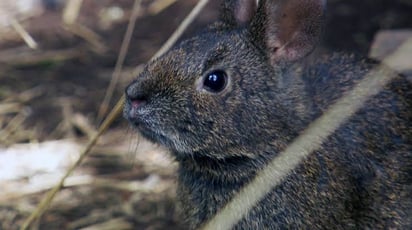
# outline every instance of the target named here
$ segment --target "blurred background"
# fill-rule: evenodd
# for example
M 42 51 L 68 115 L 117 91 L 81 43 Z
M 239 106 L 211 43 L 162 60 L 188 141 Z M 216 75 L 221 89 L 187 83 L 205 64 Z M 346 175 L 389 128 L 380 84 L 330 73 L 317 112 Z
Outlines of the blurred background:
M 121 96 L 125 87 L 169 37 L 196 4 L 197 0 L 142 0 L 139 8 L 134 12 L 135 0 L 0 0 L 0 229 L 18 229 L 24 220 L 36 207 L 46 192 L 51 189 L 78 157 L 80 152 L 93 135 L 104 117 L 105 108 L 110 109 Z M 175 173 L 176 165 L 162 148 L 144 141 L 120 116 L 99 140 L 91 153 L 68 179 L 46 213 L 34 225 L 34 229 L 184 229 L 175 211 Z M 381 59 L 393 51 L 405 40 L 412 37 L 412 0 L 329 0 L 324 36 L 318 52 L 340 51 L 350 52 Z M 137 18 L 117 84 L 113 85 L 113 96 L 106 108 L 101 106 L 107 93 L 129 21 L 134 14 Z M 211 0 L 184 34 L 183 39 L 202 29 L 217 18 L 219 5 L 222 0 Z M 403 73 L 412 76 L 412 67 Z

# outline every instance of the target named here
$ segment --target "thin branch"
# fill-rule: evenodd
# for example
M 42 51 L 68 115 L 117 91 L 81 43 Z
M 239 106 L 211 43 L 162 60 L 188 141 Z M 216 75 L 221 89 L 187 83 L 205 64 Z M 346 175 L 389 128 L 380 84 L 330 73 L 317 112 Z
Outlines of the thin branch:
M 113 72 L 111 81 L 107 90 L 103 101 L 99 109 L 97 119 L 99 123 L 104 116 L 106 114 L 116 86 L 119 80 L 126 55 L 128 50 L 135 26 L 136 21 L 141 7 L 141 0 L 135 0 L 132 12 L 126 32 L 123 40 L 118 58 Z
M 91 29 L 84 25 L 75 23 L 73 24 L 66 24 L 62 27 L 64 28 L 76 35 L 82 38 L 93 46 L 95 52 L 100 54 L 106 52 L 107 48 L 105 44 L 102 41 L 102 37 Z
M 156 59 L 162 55 L 173 46 L 183 33 L 205 6 L 209 0 L 200 0 L 197 4 L 172 35 L 151 59 L 152 60 Z M 116 68 L 114 72 L 113 77 L 106 94 L 104 101 L 100 107 L 98 116 L 98 120 L 100 120 L 100 117 L 103 117 L 107 110 L 110 101 L 113 94 L 114 89 L 119 77 L 121 70 L 121 66 L 117 67 L 116 63 Z M 116 70 L 117 68 L 120 68 L 117 74 Z M 122 61 L 121 64 L 123 64 L 124 56 Z M 121 55 L 118 59 L 120 60 Z
M 149 14 L 154 15 L 159 13 L 166 9 L 168 7 L 175 3 L 178 0 L 157 0 L 159 1 L 155 1 L 151 4 L 150 5 L 147 10 L 148 10 Z
M 27 45 L 29 47 L 32 49 L 36 49 L 38 48 L 38 44 L 37 43 L 33 38 L 23 27 L 17 20 L 13 19 L 11 21 L 12 28 L 13 27 L 22 38 Z
M 173 46 L 187 28 L 193 21 L 200 12 L 206 5 L 209 1 L 210 0 L 200 0 L 190 13 L 179 26 L 176 30 L 171 36 L 168 40 L 152 58 L 152 60 L 157 58 L 161 56 L 162 55 Z
M 92 148 L 96 143 L 98 139 L 109 127 L 113 122 L 122 112 L 124 97 L 122 97 L 104 121 L 100 127 L 97 134 L 94 135 L 80 155 L 76 162 L 68 169 L 66 173 L 61 179 L 58 184 L 53 187 L 53 189 L 49 191 L 37 207 L 35 211 L 31 213 L 31 215 L 27 218 L 23 224 L 20 229 L 25 230 L 39 217 L 44 213 L 55 196 L 60 190 L 63 186 L 66 180 L 81 163 L 88 154 Z
M 64 7 L 62 18 L 63 22 L 67 25 L 73 25 L 76 21 L 78 17 L 83 1 L 84 0 L 69 0 L 66 4 L 65 9 Z
M 70 168 L 55 187 L 47 193 L 43 199 L 37 207 L 25 221 L 20 229 L 25 230 L 37 219 L 43 214 L 50 204 L 53 199 L 63 186 L 66 180 L 71 174 L 81 163 L 88 154 L 92 148 L 96 143 L 98 139 L 108 128 L 118 116 L 122 113 L 123 105 L 126 97 L 122 96 L 99 128 L 98 132 L 89 142 L 84 150 L 80 155 L 80 156 L 73 166 Z M 160 55 L 167 51 L 167 47 L 171 48 L 172 40 L 177 40 L 176 34 L 180 34 L 179 36 L 184 32 L 182 28 L 186 28 L 194 19 L 200 12 L 200 9 L 196 10 L 202 3 L 203 7 L 209 0 L 200 0 L 193 10 L 182 23 L 187 25 L 183 27 L 181 26 L 176 30 L 179 30 L 179 33 L 175 32 L 172 37 L 170 37 L 166 44 L 162 47 L 163 51 L 162 52 L 158 51 L 156 55 Z M 155 55 L 151 60 L 157 57 Z M 190 20 L 187 19 L 190 18 Z
M 75 23 L 78 19 L 83 2 L 83 0 L 69 0 L 66 4 L 62 14 L 63 27 L 69 31 L 82 38 L 93 45 L 95 49 L 95 52 L 100 53 L 104 53 L 107 49 L 101 40 L 100 36 L 95 32 L 84 25 Z

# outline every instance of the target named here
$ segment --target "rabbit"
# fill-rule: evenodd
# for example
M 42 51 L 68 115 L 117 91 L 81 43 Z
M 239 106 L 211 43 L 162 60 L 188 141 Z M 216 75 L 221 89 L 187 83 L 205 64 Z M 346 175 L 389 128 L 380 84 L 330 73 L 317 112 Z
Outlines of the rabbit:
M 273 159 L 334 103 L 357 84 L 365 75 L 379 63 L 350 54 L 334 53 L 314 58 L 313 51 L 321 37 L 325 15 L 326 0 L 229 0 L 222 4 L 220 18 L 205 31 L 176 45 L 164 55 L 148 63 L 144 70 L 125 90 L 126 100 L 124 108 L 124 116 L 144 137 L 167 148 L 179 165 L 177 172 L 177 200 L 182 219 L 191 230 L 201 228 L 214 216 Z M 367 100 L 363 107 L 347 120 L 314 151 L 284 178 L 235 225 L 232 229 L 412 229 L 412 84 L 404 76 L 394 73 L 388 69 L 387 74 L 397 74 L 380 92 Z

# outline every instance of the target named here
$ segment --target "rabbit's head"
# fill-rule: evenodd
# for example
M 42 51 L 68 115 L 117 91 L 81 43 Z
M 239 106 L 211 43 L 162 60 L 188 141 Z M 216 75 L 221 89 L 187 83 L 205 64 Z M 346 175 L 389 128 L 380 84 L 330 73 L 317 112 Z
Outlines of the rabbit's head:
M 270 141 L 284 138 L 290 135 L 299 119 L 296 113 L 298 105 L 293 105 L 296 95 L 289 95 L 293 86 L 287 78 L 288 67 L 311 51 L 315 44 L 321 29 L 324 1 L 318 0 L 259 1 L 259 7 L 256 0 L 226 1 L 223 7 L 221 20 L 208 31 L 181 43 L 164 55 L 148 64 L 144 71 L 126 88 L 126 102 L 124 112 L 125 117 L 146 137 L 171 149 L 178 157 L 195 156 L 204 156 L 218 158 L 247 155 L 260 146 L 265 146 Z

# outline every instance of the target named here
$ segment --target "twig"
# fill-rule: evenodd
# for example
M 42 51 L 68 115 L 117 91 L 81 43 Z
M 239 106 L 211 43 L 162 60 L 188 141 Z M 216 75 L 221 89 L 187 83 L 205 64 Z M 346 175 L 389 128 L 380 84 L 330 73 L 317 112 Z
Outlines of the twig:
M 187 28 L 206 5 L 207 4 L 209 0 L 200 0 L 197 4 L 189 14 L 183 21 L 171 36 L 165 43 L 157 52 L 151 59 L 152 60 L 156 59 L 162 55 L 173 46 Z M 103 116 L 108 107 L 108 104 L 111 98 L 111 95 L 110 98 L 106 99 L 106 97 L 100 108 L 99 115 Z
M 48 51 L 42 50 L 44 51 L 38 50 L 29 50 L 25 47 L 23 48 L 19 47 L 1 51 L 0 54 L 0 64 L 4 64 L 12 66 L 29 66 L 36 65 L 40 63 L 50 62 L 51 63 L 56 63 L 75 58 L 79 58 L 82 55 L 84 48 L 80 46 L 79 47 L 71 48 L 63 50 L 52 50 Z
M 71 174 L 80 164 L 90 151 L 95 144 L 102 133 L 104 133 L 117 117 L 121 114 L 123 106 L 124 97 L 122 97 L 116 105 L 100 127 L 97 134 L 94 135 L 80 155 L 77 161 L 70 167 L 66 173 L 59 182 L 53 189 L 49 191 L 41 202 L 37 207 L 35 211 L 31 213 L 31 215 L 27 218 L 23 224 L 20 229 L 23 230 L 27 229 L 31 223 L 41 216 L 47 208 L 52 200 L 60 189 L 62 188 L 66 180 Z
M 11 142 L 11 138 L 10 137 L 16 132 L 17 132 L 22 123 L 24 122 L 28 115 L 28 111 L 24 110 L 23 111 L 16 115 L 8 124 L 3 130 L 0 130 L 0 142 L 9 143 Z
M 72 122 L 73 112 L 72 103 L 70 99 L 66 98 L 62 98 L 58 99 L 56 104 L 60 106 L 62 110 L 62 131 L 66 134 L 68 138 L 72 138 L 76 135 L 75 134 Z
M 88 119 L 83 115 L 79 113 L 73 115 L 70 121 L 73 126 L 77 128 L 82 132 L 87 135 L 87 136 L 90 140 L 96 133 L 96 131 L 90 123 Z
M 41 183 L 43 184 L 32 186 L 34 185 L 22 185 L 18 186 L 19 184 L 15 185 L 16 189 L 11 190 L 7 188 L 4 193 L 4 190 L 0 199 L 0 205 L 2 204 L 11 203 L 23 197 L 46 191 L 53 188 L 53 182 L 49 183 Z M 64 184 L 64 187 L 73 187 L 87 185 L 95 185 L 96 183 L 94 177 L 89 175 L 83 175 L 81 176 L 71 176 L 67 178 Z M 51 180 L 47 177 L 44 177 L 45 180 Z
M 83 25 L 76 23 L 83 1 L 84 0 L 69 0 L 66 5 L 63 11 L 62 20 L 64 24 L 66 29 L 90 43 L 96 48 L 96 52 L 100 53 L 104 53 L 106 51 L 106 47 L 101 40 L 99 35 L 89 28 Z
M 178 0 L 157 0 L 159 1 L 154 1 L 148 8 L 148 10 L 149 14 L 154 15 L 159 13 L 165 9 L 170 6 Z
M 29 47 L 32 49 L 37 49 L 38 47 L 38 45 L 31 35 L 29 34 L 17 20 L 13 19 L 11 19 L 11 24 L 12 26 L 22 38 L 27 45 Z
M 108 209 L 104 209 L 99 212 L 93 213 L 92 214 L 79 219 L 68 224 L 66 229 L 70 229 L 83 230 L 91 228 L 92 228 L 100 230 L 104 229 L 101 227 L 108 227 L 107 225 L 101 226 L 102 224 L 106 224 L 107 222 L 108 221 L 104 221 L 113 217 L 113 212 L 116 210 Z M 132 229 L 132 227 L 130 226 L 126 228 L 121 227 L 118 225 L 116 226 L 111 226 L 112 228 L 110 229 Z M 88 227 L 83 227 L 85 226 L 90 226 Z M 105 223 L 100 223 L 103 222 Z
M 0 103 L 0 115 L 3 115 L 13 113 L 18 113 L 21 109 L 22 105 L 19 103 L 14 102 L 11 102 L 7 103 Z
M 163 46 L 160 49 L 152 58 L 152 60 L 157 58 L 164 54 L 165 52 L 171 48 L 180 37 L 187 28 L 193 21 L 203 8 L 205 7 L 209 0 L 200 0 L 190 13 L 179 26 L 176 30 Z
M 106 46 L 102 41 L 101 37 L 95 32 L 89 28 L 83 25 L 79 24 L 66 24 L 66 25 L 65 29 L 82 38 L 86 41 L 93 45 L 95 49 L 95 52 L 99 53 L 103 53 L 107 50 Z
M 77 19 L 83 2 L 83 0 L 70 0 L 66 3 L 66 7 L 64 9 L 62 17 L 63 21 L 66 25 L 73 25 Z
M 39 85 L 41 86 L 35 86 L 35 87 L 22 92 L 18 94 L 16 98 L 17 100 L 18 101 L 22 103 L 27 103 L 34 99 L 35 98 L 41 96 L 46 90 L 43 86 Z
M 100 230 L 119 229 L 133 229 L 133 228 L 129 222 L 126 219 L 122 218 L 116 218 L 109 220 L 102 223 L 98 223 L 92 226 L 91 226 L 79 229 L 81 230 Z
M 124 94 L 119 100 L 116 105 L 111 111 L 107 117 L 99 128 L 98 133 L 91 139 L 82 153 L 81 153 L 79 158 L 72 167 L 70 167 L 66 173 L 55 187 L 50 191 L 46 195 L 37 207 L 35 211 L 27 218 L 23 224 L 20 229 L 25 230 L 38 218 L 43 214 L 57 193 L 63 186 L 67 177 L 77 168 L 93 147 L 96 143 L 98 139 L 112 123 L 122 112 L 123 105 L 125 101 Z M 200 9 L 204 7 L 208 0 L 200 0 L 192 11 L 182 23 L 185 23 L 185 26 L 180 26 L 174 34 L 176 38 L 170 37 L 166 43 L 170 45 L 165 44 L 162 48 L 162 52 L 158 51 L 157 54 L 160 55 L 167 51 L 166 47 L 170 47 L 175 42 L 171 42 L 171 40 L 176 40 L 183 33 L 185 28 L 189 25 L 200 12 Z M 153 56 L 151 60 L 157 57 Z M 199 8 L 200 4 L 202 7 Z M 198 9 L 195 11 L 196 7 Z M 179 31 L 179 33 L 176 32 Z
M 124 62 L 129 46 L 135 26 L 136 21 L 141 7 L 141 0 L 135 0 L 132 12 L 126 32 L 123 40 L 118 58 L 113 72 L 111 81 L 107 90 L 103 101 L 99 109 L 97 120 L 99 124 L 101 120 L 107 112 L 108 108 L 109 108 L 109 104 L 112 98 L 114 91 L 116 85 L 119 80 Z

